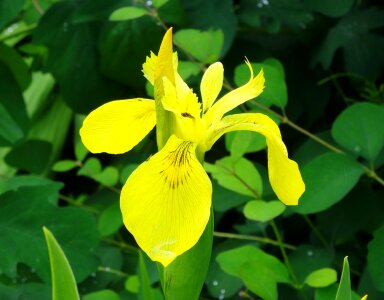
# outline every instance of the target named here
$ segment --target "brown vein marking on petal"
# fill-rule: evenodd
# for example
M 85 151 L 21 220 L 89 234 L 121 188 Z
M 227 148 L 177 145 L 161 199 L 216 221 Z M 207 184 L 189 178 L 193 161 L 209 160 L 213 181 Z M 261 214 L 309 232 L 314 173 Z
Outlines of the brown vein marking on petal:
M 193 119 L 195 118 L 187 112 L 185 112 L 181 113 L 182 118 L 183 117 L 185 117 Z
M 165 182 L 168 184 L 171 189 L 175 189 L 184 184 L 191 175 L 191 165 L 190 160 L 193 159 L 190 149 L 194 144 L 190 142 L 182 142 L 176 149 L 172 151 L 166 156 L 165 160 L 165 167 L 160 173 L 163 177 Z

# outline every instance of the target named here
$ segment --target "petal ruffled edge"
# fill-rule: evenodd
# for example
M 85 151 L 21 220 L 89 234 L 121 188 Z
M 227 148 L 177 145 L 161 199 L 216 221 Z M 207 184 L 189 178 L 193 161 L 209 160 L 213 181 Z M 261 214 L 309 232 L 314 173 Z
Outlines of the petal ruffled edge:
M 278 198 L 286 205 L 297 205 L 300 197 L 305 192 L 305 185 L 302 179 L 300 171 L 296 162 L 289 159 L 286 147 L 282 141 L 280 131 L 277 125 L 272 119 L 265 115 L 260 113 L 246 113 L 242 114 L 232 115 L 223 118 L 216 128 L 207 142 L 209 148 L 224 134 L 231 131 L 246 130 L 258 132 L 266 137 L 268 149 L 268 165 L 269 179 L 272 187 Z
M 119 154 L 124 153 L 130 150 L 135 146 L 152 130 L 156 123 L 155 102 L 152 100 L 140 98 L 134 99 L 110 101 L 94 110 L 84 119 L 83 124 L 80 130 L 80 135 L 83 143 L 88 150 L 93 153 L 99 153 L 104 152 L 112 154 Z
M 175 258 L 191 248 L 195 245 L 204 231 L 210 215 L 212 188 L 209 178 L 204 169 L 197 159 L 195 153 L 196 144 L 184 141 L 172 135 L 166 145 L 147 161 L 143 163 L 131 174 L 123 188 L 120 199 L 121 209 L 125 226 L 134 236 L 138 244 L 152 260 L 160 262 L 165 266 L 169 265 Z

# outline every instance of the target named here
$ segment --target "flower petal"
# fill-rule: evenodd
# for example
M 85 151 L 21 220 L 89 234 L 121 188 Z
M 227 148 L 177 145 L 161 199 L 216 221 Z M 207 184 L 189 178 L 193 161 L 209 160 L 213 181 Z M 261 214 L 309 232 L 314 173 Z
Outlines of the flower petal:
M 123 188 L 121 195 L 120 202 L 124 223 L 127 228 L 134 236 L 138 244 L 152 260 L 161 262 L 164 266 L 169 265 L 175 258 L 191 248 L 196 244 L 203 232 L 209 219 L 211 202 L 212 186 L 207 174 L 195 156 L 196 144 L 184 141 L 172 135 L 161 151 L 142 164 L 131 174 Z
M 220 92 L 223 86 L 224 70 L 223 66 L 220 62 L 216 62 L 208 67 L 203 76 L 200 87 L 203 105 L 203 113 L 206 113 L 210 108 L 216 99 Z
M 80 135 L 83 143 L 90 152 L 95 153 L 106 152 L 112 154 L 118 154 L 126 152 L 130 150 L 142 140 L 152 129 L 156 125 L 155 103 L 153 100 L 138 98 L 135 99 L 111 101 L 99 107 L 93 111 L 86 117 L 80 130 Z
M 247 101 L 256 97 L 263 91 L 264 87 L 265 80 L 263 70 L 261 70 L 257 76 L 253 78 L 253 70 L 251 65 L 247 60 L 246 63 L 250 70 L 250 80 L 244 85 L 228 93 L 218 100 L 208 111 L 205 116 L 206 123 L 215 125 L 220 121 L 224 114 Z
M 275 193 L 282 202 L 287 205 L 297 205 L 300 197 L 306 189 L 300 173 L 297 163 L 288 158 L 287 150 L 281 138 L 280 130 L 274 121 L 267 116 L 259 113 L 246 113 L 244 114 L 231 115 L 223 118 L 207 143 L 210 148 L 218 138 L 225 133 L 240 130 L 246 130 L 258 132 L 266 137 L 268 149 L 268 159 L 269 179 Z

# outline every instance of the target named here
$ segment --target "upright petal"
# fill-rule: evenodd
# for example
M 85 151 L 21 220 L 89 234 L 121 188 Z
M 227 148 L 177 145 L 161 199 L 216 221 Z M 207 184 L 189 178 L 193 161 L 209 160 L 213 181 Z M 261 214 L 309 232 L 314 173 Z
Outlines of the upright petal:
M 95 153 L 106 152 L 112 154 L 118 154 L 126 152 L 130 150 L 136 145 L 152 130 L 156 123 L 155 101 L 147 99 L 137 98 L 135 99 L 111 101 L 99 107 L 93 111 L 86 117 L 80 130 L 80 135 L 83 143 L 90 152 Z
M 244 85 L 228 93 L 221 98 L 211 107 L 206 114 L 205 119 L 208 125 L 213 124 L 213 125 L 217 124 L 224 114 L 247 101 L 256 97 L 263 91 L 264 87 L 265 80 L 263 70 L 261 70 L 257 76 L 253 78 L 253 71 L 252 67 L 248 61 L 246 63 L 250 70 L 250 80 Z
M 280 130 L 273 120 L 265 115 L 258 113 L 247 113 L 245 114 L 231 115 L 223 118 L 211 136 L 207 144 L 211 147 L 216 140 L 225 133 L 240 130 L 247 130 L 257 132 L 265 136 L 268 148 L 268 161 L 269 179 L 275 193 L 282 202 L 287 205 L 297 205 L 300 197 L 306 189 L 300 173 L 297 163 L 288 158 L 287 150 L 281 138 Z
M 216 99 L 220 92 L 223 86 L 224 70 L 223 66 L 220 62 L 216 62 L 208 67 L 203 76 L 200 87 L 202 99 L 203 107 L 203 113 L 206 113 L 210 108 Z
M 212 189 L 210 180 L 195 155 L 196 144 L 181 140 L 172 135 L 163 149 L 141 165 L 131 174 L 123 188 L 121 195 L 120 202 L 124 223 L 127 228 L 134 236 L 138 244 L 152 260 L 161 262 L 164 266 L 169 265 L 174 259 L 195 245 L 202 234 L 209 219 Z

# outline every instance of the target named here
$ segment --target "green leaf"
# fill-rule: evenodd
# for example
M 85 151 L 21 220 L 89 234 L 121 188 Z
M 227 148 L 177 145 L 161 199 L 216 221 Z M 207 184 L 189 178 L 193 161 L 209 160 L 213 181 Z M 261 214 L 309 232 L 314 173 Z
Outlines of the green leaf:
M 324 268 L 315 271 L 309 274 L 305 280 L 305 283 L 310 286 L 315 288 L 324 287 L 328 286 L 337 281 L 337 273 L 334 269 L 328 268 Z
M 80 299 L 77 289 L 76 281 L 73 274 L 71 267 L 64 253 L 59 244 L 51 232 L 45 227 L 43 227 L 45 237 L 48 248 L 50 262 L 52 275 L 52 300 L 73 300 Z
M 92 178 L 92 177 L 94 174 L 98 174 L 101 172 L 102 168 L 100 161 L 96 158 L 95 157 L 91 157 L 85 161 L 83 165 L 79 170 L 77 174 L 80 175 L 86 176 Z
M 212 248 L 213 232 L 213 212 L 211 212 L 211 216 L 203 234 L 196 245 L 186 252 L 178 257 L 166 268 L 159 264 L 158 264 L 159 273 L 165 299 L 170 300 L 186 299 L 191 300 L 195 300 L 199 299 L 200 293 L 204 283 L 209 266 Z
M 376 160 L 384 146 L 384 131 L 380 130 L 384 117 L 384 107 L 382 106 L 370 103 L 355 103 L 343 111 L 337 118 L 333 124 L 332 129 L 332 135 L 336 142 L 355 154 L 363 157 L 372 163 Z
M 98 227 L 100 234 L 102 237 L 110 235 L 114 233 L 121 227 L 123 223 L 120 208 L 119 203 L 116 203 L 103 210 L 98 223 Z
M 219 212 L 224 212 L 241 205 L 247 201 L 248 200 L 250 200 L 250 196 L 245 196 L 243 195 L 224 188 L 218 184 L 216 180 L 213 179 L 212 182 L 213 188 L 212 199 L 212 203 L 214 211 Z
M 66 172 L 76 167 L 78 167 L 78 163 L 76 161 L 70 160 L 62 160 L 57 162 L 52 166 L 52 170 L 56 172 Z
M 289 282 L 288 272 L 284 264 L 283 264 L 274 256 L 266 254 L 261 250 L 252 246 L 244 246 L 223 252 L 218 255 L 216 259 L 222 269 L 229 274 L 239 277 L 242 279 L 247 288 L 264 299 L 269 300 L 277 300 L 277 283 L 282 282 Z
M 330 0 L 304 0 L 304 5 L 308 7 L 310 9 L 314 11 L 322 13 L 327 16 L 334 17 L 340 17 L 346 14 L 352 7 L 355 1 L 356 0 L 340 0 L 336 1 Z
M 299 282 L 304 282 L 307 276 L 314 271 L 323 268 L 330 267 L 333 262 L 335 254 L 333 248 L 323 248 L 317 247 L 313 245 L 300 245 L 293 251 L 289 254 L 289 258 L 291 266 Z
M 333 59 L 338 49 L 342 48 L 342 53 L 344 53 L 344 63 L 348 71 L 359 74 L 364 77 L 375 78 L 379 75 L 384 64 L 384 58 L 381 54 L 381 50 L 384 46 L 384 37 L 374 32 L 384 26 L 384 11 L 372 8 L 365 10 L 356 10 L 343 17 L 328 33 L 326 37 L 317 49 L 314 55 L 314 63 L 321 63 L 325 69 L 329 69 Z
M 340 281 L 339 288 L 338 288 L 335 300 L 351 300 L 351 292 L 350 273 L 348 259 L 346 256 L 344 259 L 343 268 Z
M 238 157 L 242 156 L 247 153 L 252 153 L 264 149 L 266 145 L 265 137 L 255 132 L 247 131 L 236 131 L 234 132 L 230 132 L 225 135 L 225 144 L 227 149 L 233 157 Z
M 13 1 L 5 0 L 0 0 L 0 29 L 1 29 L 16 17 L 19 13 L 23 7 L 23 6 L 26 1 L 24 0 L 11 0 Z
M 11 286 L 5 285 L 2 283 L 0 283 L 0 299 L 12 300 L 31 299 L 51 299 L 52 292 L 51 291 L 51 286 L 40 283 L 32 282 L 30 283 L 12 284 Z
M 244 209 L 244 213 L 245 217 L 251 220 L 263 222 L 269 221 L 282 214 L 285 210 L 285 205 L 278 201 L 272 201 L 268 202 L 260 200 L 256 200 L 254 201 L 250 201 L 245 205 Z
M 83 161 L 88 153 L 89 153 L 87 149 L 85 147 L 82 142 L 81 143 L 80 141 L 75 144 L 75 156 L 78 161 Z
M 80 14 L 86 5 L 91 10 L 92 6 L 87 5 L 88 1 L 77 3 L 69 1 L 70 2 L 57 2 L 50 6 L 48 10 L 43 15 L 34 33 L 34 42 L 42 44 L 48 48 L 49 52 L 46 62 L 46 70 L 53 74 L 58 83 L 65 102 L 76 112 L 85 113 L 105 102 L 109 100 L 122 98 L 122 87 L 116 83 L 106 78 L 100 74 L 98 45 L 99 37 L 99 22 L 80 22 L 79 20 L 84 19 L 84 13 Z M 113 1 L 104 2 L 114 7 Z M 107 7 L 104 7 L 104 11 L 107 11 Z M 73 21 L 77 18 L 77 22 Z
M 108 186 L 114 186 L 118 182 L 119 176 L 118 170 L 114 167 L 110 166 L 107 166 L 102 172 L 98 174 L 95 174 L 91 177 L 95 180 L 103 185 Z
M 45 226 L 51 229 L 71 262 L 76 279 L 80 282 L 96 270 L 99 263 L 92 251 L 98 243 L 98 234 L 94 217 L 80 208 L 70 207 L 60 208 L 53 204 L 53 198 L 57 201 L 58 191 L 63 185 L 56 183 L 52 183 L 44 185 L 20 187 L 15 191 L 8 191 L 0 196 L 0 227 L 2 231 L 0 238 L 0 244 L 4 246 L 0 247 L 0 268 L 6 276 L 13 278 L 16 276 L 16 268 L 18 263 L 23 263 L 35 269 L 38 276 L 49 283 L 49 264 L 44 237 L 41 233 L 41 228 Z
M 212 0 L 208 1 L 204 0 L 196 0 L 192 1 L 188 0 L 179 0 L 183 9 L 182 11 L 186 16 L 187 22 L 186 27 L 207 31 L 211 30 L 212 28 L 221 30 L 224 39 L 221 56 L 225 55 L 230 48 L 234 40 L 237 26 L 237 20 L 232 0 Z
M 367 259 L 368 261 L 368 269 L 369 273 L 374 285 L 379 291 L 384 292 L 384 255 L 383 257 L 384 249 L 384 226 L 382 226 L 374 232 L 373 238 L 368 245 L 368 255 Z
M 195 58 L 199 61 L 206 64 L 215 62 L 215 61 L 219 60 L 223 45 L 224 38 L 223 34 L 221 30 L 211 30 L 203 31 L 192 29 L 184 29 L 177 31 L 174 35 L 174 43 L 183 49 L 185 49 Z
M 226 157 L 217 161 L 212 165 L 205 162 L 205 167 L 208 172 L 217 180 L 220 185 L 228 189 L 241 194 L 256 197 L 260 196 L 262 193 L 262 180 L 260 175 L 258 171 L 253 164 L 249 161 L 242 157 L 238 158 L 230 157 Z
M 288 99 L 288 95 L 287 88 L 285 80 L 285 74 L 283 65 L 276 59 L 272 58 L 268 58 L 261 63 L 253 63 L 251 64 L 255 74 L 259 74 L 257 73 L 262 69 L 263 69 L 266 82 L 265 87 L 262 94 L 257 97 L 257 101 L 267 106 L 275 105 L 283 109 L 287 104 Z M 234 79 L 237 86 L 240 86 L 244 84 L 249 80 L 250 76 L 249 70 L 246 64 L 242 64 L 237 66 L 235 70 L 235 75 Z
M 81 298 L 84 300 L 121 300 L 120 296 L 118 294 L 111 290 L 101 290 L 99 291 L 93 292 L 85 295 Z
M 139 299 L 146 300 L 155 300 L 155 297 L 153 289 L 151 288 L 151 284 L 148 273 L 144 258 L 144 256 L 143 252 L 139 251 L 139 274 L 140 284 L 138 294 Z
M 25 136 L 29 126 L 29 120 L 27 115 L 25 106 L 20 88 L 12 73 L 6 65 L 0 61 L 0 146 L 9 146 L 15 144 Z
M 344 155 L 333 153 L 327 153 L 319 156 L 311 161 L 301 169 L 303 178 L 307 189 L 299 201 L 299 205 L 290 209 L 302 214 L 308 214 L 322 211 L 335 204 L 341 200 L 355 185 L 364 171 L 358 163 L 349 157 Z
M 48 166 L 52 152 L 52 145 L 46 141 L 36 140 L 29 140 L 25 142 L 16 146 L 6 155 L 5 160 L 7 164 L 14 167 L 31 172 L 39 174 L 43 172 Z
M 31 76 L 27 65 L 24 61 L 22 57 L 12 48 L 0 43 L 0 61 L 7 65 L 17 82 L 20 88 L 24 90 L 27 88 L 31 81 Z
M 125 289 L 130 292 L 136 294 L 139 292 L 140 284 L 139 276 L 137 275 L 133 275 L 128 277 L 124 284 Z
M 148 12 L 146 9 L 138 7 L 129 6 L 127 7 L 123 7 L 116 10 L 110 15 L 109 20 L 112 21 L 125 21 L 139 18 L 143 16 L 148 14 Z
M 121 22 L 110 22 L 104 26 L 100 34 L 99 44 L 100 60 L 99 62 L 101 73 L 111 79 L 135 89 L 141 90 L 144 86 L 146 81 L 142 72 L 142 66 L 151 50 L 157 54 L 163 33 L 162 27 L 158 26 L 153 18 L 148 16 L 144 16 L 138 19 Z

